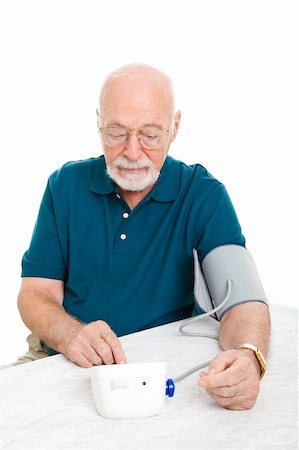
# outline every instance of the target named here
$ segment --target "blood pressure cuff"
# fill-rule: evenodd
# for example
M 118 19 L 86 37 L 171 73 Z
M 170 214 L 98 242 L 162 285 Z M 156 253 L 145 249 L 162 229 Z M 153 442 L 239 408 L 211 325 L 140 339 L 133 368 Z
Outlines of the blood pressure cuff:
M 224 245 L 215 248 L 209 252 L 200 264 L 197 251 L 193 249 L 194 263 L 194 293 L 195 299 L 201 310 L 205 312 L 210 311 L 221 304 L 227 293 L 227 286 L 228 280 L 232 280 L 233 284 L 230 295 L 225 305 L 216 312 L 216 319 L 220 320 L 224 313 L 239 304 L 252 301 L 257 301 L 268 304 L 264 290 L 254 261 L 250 253 L 246 248 L 239 245 Z

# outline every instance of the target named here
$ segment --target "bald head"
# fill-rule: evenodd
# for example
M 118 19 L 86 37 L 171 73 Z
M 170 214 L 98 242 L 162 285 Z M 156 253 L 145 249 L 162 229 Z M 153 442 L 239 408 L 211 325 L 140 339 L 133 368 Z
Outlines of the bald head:
M 123 66 L 110 74 L 106 79 L 103 85 L 100 95 L 100 112 L 109 107 L 110 99 L 129 102 L 135 103 L 138 108 L 138 102 L 142 103 L 145 96 L 152 97 L 156 99 L 169 115 L 171 117 L 174 113 L 175 107 L 173 89 L 171 81 L 167 75 L 155 68 L 145 64 L 138 64 L 136 63 Z

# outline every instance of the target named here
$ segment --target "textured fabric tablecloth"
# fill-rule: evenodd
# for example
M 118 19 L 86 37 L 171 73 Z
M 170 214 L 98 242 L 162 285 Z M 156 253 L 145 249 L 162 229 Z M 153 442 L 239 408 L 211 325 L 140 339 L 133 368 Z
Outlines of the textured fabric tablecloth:
M 174 398 L 168 398 L 160 415 L 142 419 L 116 420 L 106 419 L 97 414 L 92 398 L 90 382 L 90 369 L 83 369 L 68 361 L 60 355 L 0 371 L 1 400 L 0 448 L 7 450 L 66 450 L 70 449 L 91 450 L 203 450 L 232 449 L 259 450 L 298 449 L 297 421 L 298 417 L 297 404 L 297 310 L 279 305 L 272 305 L 272 336 L 267 373 L 261 384 L 261 391 L 254 409 L 247 411 L 231 411 L 220 408 L 209 398 L 204 389 L 197 387 L 198 372 L 176 383 L 176 392 Z M 174 377 L 201 362 L 212 358 L 219 350 L 218 342 L 211 339 L 183 336 L 177 331 L 180 321 L 120 338 L 130 362 L 168 361 L 168 377 Z M 189 326 L 198 331 L 217 331 L 218 324 L 210 318 Z

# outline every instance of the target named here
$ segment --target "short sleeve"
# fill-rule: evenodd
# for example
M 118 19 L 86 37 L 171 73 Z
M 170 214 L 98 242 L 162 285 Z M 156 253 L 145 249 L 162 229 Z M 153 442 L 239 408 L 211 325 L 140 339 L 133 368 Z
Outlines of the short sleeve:
M 196 247 L 199 254 L 200 262 L 213 249 L 221 245 L 233 244 L 245 246 L 245 239 L 242 233 L 241 227 L 233 205 L 225 187 L 222 183 L 219 183 L 210 193 L 203 206 L 200 214 L 204 216 L 203 225 Z
M 22 260 L 22 277 L 40 277 L 64 280 L 66 275 L 66 267 L 59 239 L 56 220 L 55 219 L 55 212 L 53 198 L 49 180 L 42 199 L 37 220 L 33 232 L 29 248 L 25 253 Z

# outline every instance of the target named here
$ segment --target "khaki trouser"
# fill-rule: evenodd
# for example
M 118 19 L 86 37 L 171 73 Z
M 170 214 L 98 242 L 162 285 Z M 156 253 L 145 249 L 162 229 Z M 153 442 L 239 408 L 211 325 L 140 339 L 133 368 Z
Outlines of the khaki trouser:
M 0 367 L 0 369 L 2 369 L 14 366 L 33 361 L 50 356 L 44 350 L 41 343 L 40 339 L 35 336 L 36 335 L 31 334 L 26 338 L 28 345 L 29 343 L 29 348 L 25 355 L 24 355 L 20 357 L 15 362 Z

